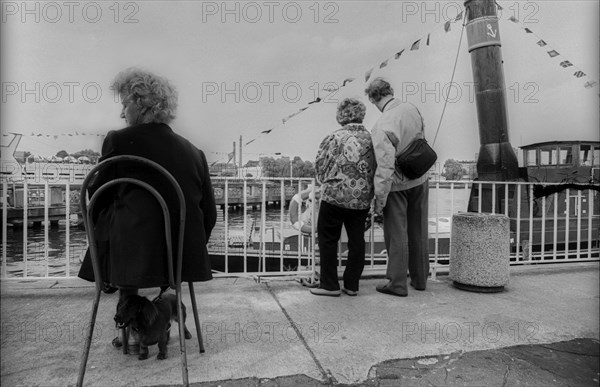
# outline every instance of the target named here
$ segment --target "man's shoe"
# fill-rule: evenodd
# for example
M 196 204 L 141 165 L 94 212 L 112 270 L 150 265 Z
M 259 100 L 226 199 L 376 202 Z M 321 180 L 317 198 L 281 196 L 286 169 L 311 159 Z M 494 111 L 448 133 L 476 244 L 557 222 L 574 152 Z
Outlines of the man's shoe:
M 358 292 L 359 291 L 353 291 L 345 288 L 341 288 L 342 292 L 349 296 L 357 296 Z
M 392 291 L 384 285 L 377 285 L 376 287 L 376 291 L 381 292 L 379 293 L 387 294 L 399 297 L 405 297 L 408 295 L 406 294 L 402 294 L 396 293 Z
M 425 287 L 416 287 L 412 281 L 410 283 L 411 288 L 412 287 L 416 290 L 420 291 L 424 291 L 425 289 Z
M 340 290 L 328 290 L 321 288 L 312 288 L 314 289 L 310 289 L 310 293 L 314 295 L 325 296 L 338 297 L 342 294 Z

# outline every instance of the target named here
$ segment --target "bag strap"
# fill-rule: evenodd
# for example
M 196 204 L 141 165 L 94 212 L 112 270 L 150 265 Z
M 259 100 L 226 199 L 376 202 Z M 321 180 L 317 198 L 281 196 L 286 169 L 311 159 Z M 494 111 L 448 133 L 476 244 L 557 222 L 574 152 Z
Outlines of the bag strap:
M 426 141 L 424 130 L 425 127 L 424 120 L 419 110 L 416 106 L 411 103 L 410 103 L 415 109 L 419 115 L 421 122 L 422 125 L 420 135 L 421 133 L 421 138 L 425 140 Z M 396 152 L 398 151 L 397 146 L 399 142 L 398 138 L 394 135 L 390 136 L 387 132 L 385 132 L 387 137 L 393 145 L 394 147 Z M 419 132 L 416 137 L 410 142 L 414 141 L 419 138 Z M 399 157 L 401 155 L 399 155 L 395 157 Z

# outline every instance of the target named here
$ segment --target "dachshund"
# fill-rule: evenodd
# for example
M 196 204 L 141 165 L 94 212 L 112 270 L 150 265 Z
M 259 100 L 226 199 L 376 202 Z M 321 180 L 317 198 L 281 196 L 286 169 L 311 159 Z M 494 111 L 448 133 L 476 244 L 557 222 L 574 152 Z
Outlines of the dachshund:
M 159 297 L 153 301 L 138 295 L 130 295 L 119 301 L 114 319 L 118 328 L 123 328 L 130 326 L 132 330 L 138 333 L 140 347 L 139 360 L 144 360 L 148 358 L 148 346 L 158 344 L 159 351 L 157 359 L 162 360 L 167 358 L 167 346 L 170 336 L 170 323 L 172 319 L 178 322 L 177 309 L 177 300 L 175 295 L 171 294 L 167 294 Z M 182 309 L 185 337 L 186 339 L 190 339 L 192 335 L 185 326 L 186 314 L 185 304 L 181 303 Z

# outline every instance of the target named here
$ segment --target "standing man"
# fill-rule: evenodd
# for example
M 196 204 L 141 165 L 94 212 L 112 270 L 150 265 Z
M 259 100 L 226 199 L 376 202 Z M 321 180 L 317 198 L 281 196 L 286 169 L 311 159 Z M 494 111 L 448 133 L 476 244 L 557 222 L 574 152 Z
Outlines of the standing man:
M 374 181 L 375 194 L 374 213 L 383 214 L 384 236 L 388 259 L 386 275 L 388 283 L 375 286 L 378 292 L 403 297 L 407 296 L 407 272 L 410 273 L 411 286 L 417 290 L 425 290 L 429 271 L 428 238 L 428 173 L 412 181 L 395 168 L 395 160 L 415 138 L 424 136 L 424 125 L 420 112 L 414 105 L 394 99 L 394 92 L 389 82 L 381 78 L 375 78 L 364 91 L 370 100 L 382 113 L 371 132 L 377 165 Z

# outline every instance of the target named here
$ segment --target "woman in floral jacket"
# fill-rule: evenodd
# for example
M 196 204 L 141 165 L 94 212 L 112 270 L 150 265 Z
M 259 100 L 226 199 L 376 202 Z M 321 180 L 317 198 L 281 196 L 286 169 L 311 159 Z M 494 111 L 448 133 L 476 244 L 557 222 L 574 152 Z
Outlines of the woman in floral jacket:
M 348 256 L 343 278 L 344 285 L 342 291 L 349 295 L 355 296 L 359 289 L 359 281 L 364 267 L 365 255 L 364 227 L 374 193 L 373 183 L 374 173 L 376 167 L 373 147 L 370 134 L 362 124 L 366 110 L 365 104 L 356 99 L 348 98 L 340 102 L 337 111 L 337 121 L 342 127 L 326 137 L 322 142 L 318 151 L 315 165 L 317 174 L 317 179 L 321 185 L 321 201 L 317 227 L 321 266 L 320 288 L 310 289 L 314 295 L 337 296 L 341 294 L 337 276 L 337 248 L 343 225 L 348 236 Z

